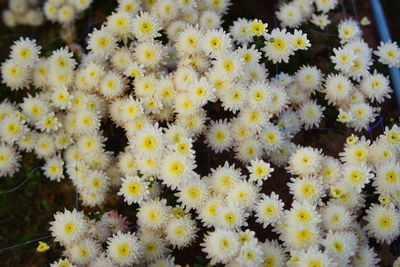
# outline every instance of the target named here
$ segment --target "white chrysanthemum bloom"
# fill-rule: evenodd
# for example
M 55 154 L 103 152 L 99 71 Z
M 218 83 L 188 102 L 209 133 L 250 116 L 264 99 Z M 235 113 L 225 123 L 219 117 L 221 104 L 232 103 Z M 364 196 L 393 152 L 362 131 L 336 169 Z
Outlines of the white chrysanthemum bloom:
M 107 257 L 106 253 L 104 252 L 103 252 L 99 255 L 97 254 L 95 259 L 90 262 L 88 266 L 89 267 L 108 267 L 113 265 L 113 263 L 111 259 Z
M 221 263 L 225 264 L 234 258 L 239 252 L 240 245 L 238 237 L 236 232 L 217 228 L 214 232 L 209 232 L 204 238 L 204 243 L 200 244 L 203 248 L 202 251 L 207 254 L 207 258 L 211 259 L 211 264 Z
M 390 94 L 392 90 L 390 86 L 388 78 L 383 75 L 384 74 L 379 73 L 375 70 L 373 74 L 365 75 L 360 84 L 360 90 L 364 93 L 366 97 L 372 101 L 376 101 L 379 103 L 383 102 L 385 97 L 386 98 L 391 98 Z
M 300 120 L 304 123 L 304 127 L 305 129 L 309 129 L 314 127 L 318 127 L 321 121 L 321 120 L 324 116 L 323 112 L 324 112 L 326 108 L 317 104 L 315 101 L 306 101 L 308 102 L 302 104 L 298 111 L 300 118 Z
M 86 232 L 88 226 L 84 216 L 83 212 L 79 212 L 74 209 L 72 212 L 65 209 L 63 213 L 58 211 L 54 216 L 54 221 L 50 222 L 51 225 L 50 230 L 52 234 L 55 238 L 55 240 L 63 244 L 70 244 L 81 239 Z
M 336 8 L 338 4 L 338 0 L 316 0 L 315 2 L 317 10 L 322 12 L 325 13 L 326 13 Z
M 51 264 L 50 263 L 50 267 L 77 267 L 71 263 L 70 263 L 68 259 L 58 259 L 60 260 L 56 261 Z M 47 2 L 45 3 L 50 3 L 48 2 Z
M 262 157 L 264 151 L 263 150 L 262 146 L 258 140 L 256 139 L 249 139 L 239 142 L 234 148 L 235 154 L 235 158 L 245 164 L 247 164 L 251 161 Z
M 347 42 L 359 39 L 361 36 L 362 32 L 357 22 L 352 19 L 346 19 L 342 21 L 341 21 L 338 26 L 339 40 L 340 38 L 341 43 L 347 43 Z
M 286 32 L 286 29 L 281 29 L 275 28 L 271 33 L 266 35 L 266 40 L 265 45 L 262 49 L 265 53 L 266 57 L 274 63 L 274 64 L 282 62 L 282 61 L 286 63 L 289 61 L 289 57 L 294 54 L 294 50 L 292 38 L 291 34 Z
M 233 185 L 241 179 L 241 173 L 239 169 L 235 169 L 235 165 L 233 165 L 229 166 L 229 164 L 226 160 L 224 166 L 220 166 L 216 169 L 211 169 L 211 183 L 212 189 L 219 193 L 224 194 L 226 194 L 233 186 Z
M 267 240 L 262 244 L 261 248 L 262 250 L 262 255 L 263 261 L 266 266 L 272 266 L 281 267 L 285 266 L 286 258 L 285 252 L 281 245 L 280 246 L 276 239 L 271 241 Z
M 141 258 L 143 249 L 141 244 L 135 234 L 129 233 L 124 234 L 120 231 L 115 234 L 107 240 L 107 256 L 116 264 L 127 266 L 132 264 L 139 263 Z
M 330 24 L 331 22 L 326 14 L 322 14 L 318 15 L 314 14 L 312 16 L 311 23 L 312 23 L 317 26 L 322 30 L 324 30 L 326 26 Z
M 389 66 L 390 67 L 400 67 L 400 49 L 396 42 L 388 41 L 390 42 L 385 43 L 381 41 L 380 45 L 378 46 L 377 51 L 374 51 L 374 54 L 379 57 L 378 61 L 383 64 L 385 64 Z
M 170 210 L 170 207 L 166 205 L 166 199 L 160 200 L 150 200 L 143 202 L 140 206 L 137 214 L 138 220 L 138 224 L 148 228 L 155 229 L 159 229 L 164 226 L 167 222 Z
M 136 16 L 132 21 L 132 31 L 134 35 L 138 40 L 142 42 L 142 41 L 151 40 L 159 36 L 160 36 L 159 32 L 161 29 L 160 24 L 157 18 L 151 14 L 147 12 L 141 12 L 140 14 L 136 15 Z
M 90 49 L 93 54 L 100 57 L 109 57 L 114 50 L 115 50 L 117 43 L 116 44 L 117 41 L 109 28 L 104 26 L 99 29 L 94 29 L 88 36 L 88 49 Z
M 227 79 L 232 80 L 239 76 L 242 72 L 243 68 L 243 61 L 237 53 L 231 52 L 224 52 L 226 53 L 221 53 L 217 55 L 215 61 L 213 61 L 213 70 L 211 70 L 219 73 Z
M 258 136 L 263 146 L 263 149 L 268 153 L 275 152 L 278 148 L 282 146 L 285 137 L 283 131 L 280 130 L 280 128 L 271 123 L 269 123 L 263 127 L 265 128 L 260 132 L 259 131 Z
M 263 224 L 264 229 L 265 228 L 269 225 L 274 225 L 279 222 L 283 214 L 284 203 L 279 199 L 279 195 L 274 192 L 272 192 L 270 196 L 266 196 L 265 194 L 261 194 L 262 198 L 256 205 L 254 209 L 255 209 L 256 222 Z
M 117 48 L 112 54 L 110 58 L 110 62 L 115 70 L 122 72 L 126 69 L 127 65 L 132 62 L 132 54 L 131 50 L 127 47 L 119 47 L 121 48 Z
M 186 247 L 192 243 L 196 237 L 197 228 L 196 226 L 196 222 L 188 216 L 184 216 L 178 218 L 176 217 L 169 220 L 165 228 L 166 239 L 173 247 L 177 247 L 179 249 Z
M 11 90 L 18 90 L 26 87 L 29 85 L 30 71 L 28 65 L 19 62 L 19 61 L 12 59 L 7 59 L 6 61 L 2 63 L 1 67 L 2 81 L 7 86 L 11 88 Z
M 169 150 L 170 149 L 175 152 L 177 152 L 181 154 L 190 158 L 194 158 L 195 156 L 195 151 L 193 148 L 193 139 L 184 137 L 181 138 L 181 140 L 169 146 Z
M 284 243 L 284 245 L 290 249 L 305 249 L 317 244 L 320 239 L 319 228 L 314 225 L 306 225 L 308 226 L 300 225 L 296 225 L 292 226 L 286 226 L 280 237 Z
M 399 148 L 400 144 L 400 128 L 398 125 L 394 124 L 391 128 L 387 127 L 385 127 L 384 136 L 383 138 L 391 145 L 392 145 L 397 149 Z
M 231 87 L 226 90 L 222 91 L 219 97 L 222 103 L 223 104 L 221 104 L 224 109 L 224 110 L 228 110 L 234 113 L 242 109 L 246 102 L 248 93 L 244 85 L 239 83 L 240 84 L 235 84 Z
M 237 119 L 233 119 L 232 123 L 233 139 L 238 143 L 251 139 L 254 139 L 254 134 L 255 136 L 254 130 L 249 129 L 245 123 Z
M 192 176 L 194 173 L 193 171 L 195 167 L 194 160 L 186 157 L 181 154 L 176 152 L 172 152 L 165 155 L 161 161 L 160 172 L 160 178 L 162 182 L 173 189 L 177 188 L 179 186 Z
M 60 7 L 57 12 L 57 18 L 58 22 L 62 24 L 67 25 L 71 24 L 74 20 L 76 16 L 76 12 L 74 8 L 71 4 L 65 4 Z
M 292 37 L 293 45 L 295 51 L 300 50 L 307 50 L 311 45 L 310 41 L 308 40 L 307 35 L 308 34 L 304 33 L 300 30 L 295 29 Z
M 134 78 L 140 78 L 144 76 L 145 71 L 144 70 L 144 66 L 141 64 L 136 63 L 138 62 L 129 62 L 126 67 L 123 73 L 126 76 Z
M 377 191 L 381 194 L 396 194 L 400 193 L 400 165 L 396 161 L 390 160 L 392 161 L 386 161 L 381 164 L 376 170 L 376 176 L 374 180 L 373 184 L 376 188 Z
M 213 149 L 216 153 L 220 153 L 223 151 L 228 150 L 231 148 L 232 144 L 232 135 L 230 131 L 230 126 L 231 124 L 225 120 L 219 120 L 217 121 L 211 121 L 210 126 L 206 135 L 206 139 L 205 141 L 211 149 Z
M 182 204 L 187 210 L 200 208 L 208 199 L 209 194 L 208 189 L 208 185 L 206 181 L 198 178 L 192 178 L 180 186 L 178 193 L 174 194 L 178 197 L 178 202 L 181 202 Z
M 323 76 L 321 72 L 317 67 L 313 66 L 304 65 L 296 72 L 295 76 L 295 80 L 301 85 L 301 87 L 312 92 L 318 89 L 321 85 Z
M 20 166 L 19 161 L 21 157 L 18 153 L 14 148 L 14 147 L 3 144 L 0 143 L 0 177 L 8 176 L 12 176 L 14 173 L 18 171 Z
M 290 173 L 300 176 L 305 176 L 310 175 L 317 174 L 321 168 L 322 162 L 321 151 L 314 149 L 310 147 L 302 147 L 304 148 L 299 148 L 290 156 L 288 169 Z
M 226 229 L 237 230 L 241 228 L 243 226 L 247 226 L 247 218 L 249 215 L 249 213 L 246 213 L 242 206 L 237 203 L 239 202 L 226 202 L 218 207 L 217 211 L 217 225 L 222 228 Z
M 293 3 L 295 2 L 290 2 L 287 4 L 283 4 L 276 13 L 276 15 L 280 22 L 282 27 L 285 28 L 285 27 L 294 28 L 298 27 L 303 22 L 304 18 L 302 14 L 302 12 L 299 7 Z
M 277 126 L 284 132 L 285 136 L 297 134 L 301 129 L 302 124 L 299 117 L 297 113 L 291 109 L 288 109 L 280 114 L 279 121 L 278 119 Z
M 198 27 L 194 27 L 190 25 L 187 25 L 185 29 L 181 32 L 178 34 L 177 38 L 176 45 L 175 45 L 179 55 L 192 55 L 198 53 L 198 52 L 201 48 L 201 36 L 202 32 Z
M 121 75 L 116 73 L 112 71 L 108 71 L 102 78 L 100 85 L 98 89 L 101 94 L 102 95 L 106 98 L 108 99 L 112 99 L 122 94 L 123 92 L 126 88 L 125 80 L 124 79 Z
M 30 152 L 34 149 L 35 141 L 37 136 L 38 135 L 34 132 L 29 131 L 25 133 L 23 137 L 19 139 L 16 143 L 18 146 L 20 151 Z
M 106 21 L 107 29 L 115 36 L 117 36 L 121 38 L 126 38 L 131 34 L 133 22 L 131 16 L 128 12 L 120 11 L 116 12 L 114 12 L 110 15 L 107 18 L 107 23 Z
M 221 15 L 214 11 L 210 10 L 206 10 L 202 12 L 201 13 L 199 19 L 199 24 L 201 27 L 202 28 L 206 30 L 216 29 L 220 27 L 222 23 Z
M 145 258 L 146 262 L 151 262 L 166 256 L 166 254 L 170 252 L 169 248 L 167 247 L 168 243 L 165 239 L 158 234 L 151 231 L 143 231 L 139 233 L 139 239 L 143 246 L 143 257 Z
M 55 112 L 50 112 L 44 116 L 35 123 L 36 128 L 44 132 L 50 132 L 55 131 L 61 127 L 62 125 L 58 120 L 57 116 L 53 113 Z
M 244 266 L 248 267 L 253 266 L 258 266 L 262 265 L 263 261 L 263 257 L 262 244 L 258 243 L 257 239 L 253 239 L 252 241 L 246 242 L 241 246 L 239 254 L 236 259 L 233 263 L 229 263 L 233 266 L 237 266 L 234 264 L 238 264 L 238 266 Z
M 68 72 L 73 70 L 76 64 L 76 60 L 73 57 L 73 53 L 69 51 L 68 47 L 64 47 L 57 50 L 53 51 L 51 56 L 49 59 L 49 65 L 53 67 L 49 69 L 51 70 L 54 68 L 59 71 Z
M 325 94 L 325 100 L 326 98 L 329 104 L 339 105 L 344 101 L 348 99 L 350 94 L 353 89 L 353 85 L 351 81 L 345 76 L 341 74 L 329 74 L 325 81 L 325 86 L 323 91 Z
M 330 230 L 325 238 L 321 243 L 325 248 L 325 252 L 336 262 L 341 265 L 345 266 L 350 262 L 350 258 L 355 254 L 357 247 L 357 240 L 356 236 L 353 232 L 349 231 L 341 231 L 333 232 Z
M 336 263 L 328 256 L 326 252 L 321 252 L 318 248 L 318 246 L 312 246 L 307 249 L 308 250 L 302 251 L 300 251 L 296 258 L 295 265 L 293 266 L 306 267 L 315 266 L 332 267 L 336 266 Z
M 338 205 L 330 203 L 328 205 L 322 208 L 321 213 L 322 223 L 323 227 L 327 230 L 331 230 L 336 231 L 343 230 L 347 228 L 351 225 L 352 220 L 351 213 L 345 207 Z
M 36 40 L 32 39 L 32 40 L 25 38 L 20 37 L 20 39 L 14 42 L 15 43 L 11 46 L 10 57 L 11 59 L 16 61 L 21 64 L 31 66 L 38 60 L 41 47 L 36 45 Z
M 132 96 L 129 96 L 129 98 L 124 99 L 122 104 L 121 105 L 121 116 L 122 121 L 127 122 L 128 122 L 132 121 L 141 116 L 142 116 L 143 112 L 142 102 L 133 98 Z
M 160 42 L 154 41 L 144 41 L 146 42 L 138 43 L 136 46 L 134 51 L 134 55 L 139 64 L 143 64 L 145 67 L 150 68 L 155 68 L 159 66 L 159 65 L 163 63 L 162 61 L 164 56 L 164 48 Z
M 374 175 L 365 163 L 363 163 L 356 165 L 352 164 L 345 164 L 343 167 L 342 173 L 343 177 L 343 181 L 351 188 L 356 191 L 359 192 L 364 188 L 366 184 L 368 184 L 370 180 L 374 177 Z
M 340 108 L 339 109 L 339 113 L 337 117 L 337 121 L 345 124 L 348 123 L 349 123 L 354 119 L 351 114 L 351 113 Z
M 355 131 L 360 131 L 364 129 L 368 129 L 369 125 L 369 123 L 373 122 L 375 119 L 375 108 L 366 103 L 362 102 L 358 103 L 356 103 L 351 106 L 349 111 L 351 115 L 354 119 L 353 120 L 349 122 L 349 126 L 353 128 L 354 128 Z
M 371 248 L 366 245 L 364 246 L 360 246 L 362 247 L 357 249 L 355 256 L 354 254 L 353 260 L 351 264 L 356 267 L 372 267 L 377 266 L 380 261 L 377 254 L 375 253 L 373 248 Z M 399 261 L 397 259 L 393 265 L 394 266 L 398 267 L 400 265 L 395 263 Z
M 190 115 L 196 113 L 201 107 L 200 103 L 195 100 L 193 95 L 185 92 L 185 93 L 178 94 L 175 98 L 174 108 L 176 112 L 183 116 L 186 115 Z
M 139 154 L 138 156 L 145 157 L 155 157 L 159 156 L 162 152 L 164 148 L 164 139 L 162 131 L 159 127 L 157 123 L 153 125 L 146 125 L 141 129 L 137 131 L 136 135 L 132 141 L 131 148 L 132 146 L 133 150 Z
M 322 167 L 320 171 L 320 175 L 323 179 L 325 184 L 330 185 L 336 183 L 339 179 L 341 175 L 341 165 L 340 161 L 336 159 L 329 156 L 323 156 L 322 163 Z
M 254 108 L 261 110 L 267 108 L 269 105 L 271 101 L 271 96 L 269 92 L 269 86 L 270 85 L 265 82 L 261 81 L 257 81 L 250 84 L 248 90 L 247 94 L 248 98 L 247 100 L 249 105 Z
M 261 53 L 260 51 L 256 49 L 255 45 L 250 46 L 252 47 L 248 47 L 244 46 L 240 47 L 235 51 L 240 58 L 242 58 L 244 65 L 244 69 L 246 66 L 250 66 L 254 64 L 258 64 L 261 58 Z
M 143 178 L 139 178 L 138 176 L 128 176 L 123 179 L 122 180 L 122 184 L 120 189 L 118 193 L 116 194 L 123 196 L 124 196 L 124 200 L 130 205 L 133 203 L 137 203 L 140 205 L 142 201 L 146 200 L 148 197 L 149 193 L 148 186 L 149 188 L 149 183 L 144 180 Z
M 369 223 L 365 227 L 367 232 L 370 237 L 376 238 L 378 243 L 390 243 L 397 238 L 400 232 L 400 215 L 398 210 L 394 206 L 390 205 L 385 206 L 381 205 L 372 204 L 366 211 L 367 215 L 363 218 Z
M 357 56 L 353 61 L 353 65 L 350 68 L 350 69 L 345 73 L 356 81 L 360 81 L 363 77 L 369 73 L 369 69 L 373 62 L 372 61 L 372 60 L 367 57 L 368 58 L 363 58 L 362 56 L 358 55 Z
M 73 243 L 72 246 L 68 248 L 68 253 L 69 257 L 73 263 L 75 263 L 79 265 L 83 265 L 87 264 L 91 261 L 97 257 L 100 252 L 100 246 L 95 240 L 88 238 L 87 238 L 77 242 Z
M 64 110 L 71 107 L 71 104 L 72 96 L 68 91 L 67 87 L 65 86 L 61 86 L 63 87 L 54 88 L 51 93 L 50 100 L 51 98 L 51 105 L 59 109 Z
M 136 0 L 120 0 L 119 2 L 118 0 L 118 5 L 117 10 L 120 10 L 128 13 L 132 15 L 134 15 L 141 10 L 141 6 L 140 1 Z
M 206 31 L 204 35 L 202 37 L 201 43 L 202 49 L 207 55 L 210 54 L 214 57 L 225 52 L 230 50 L 232 45 L 230 35 L 224 32 L 224 30 L 220 29 L 218 30 L 210 30 Z
M 321 198 L 325 196 L 325 189 L 322 178 L 318 177 L 310 176 L 306 176 L 301 178 L 292 178 L 291 181 L 292 183 L 288 184 L 289 189 L 295 200 L 301 201 L 305 201 L 314 204 L 320 204 L 322 200 Z
M 80 12 L 81 12 L 88 8 L 91 4 L 93 0 L 72 0 L 71 2 L 74 6 L 77 11 Z
M 64 178 L 63 169 L 64 163 L 61 157 L 53 157 L 53 158 L 46 160 L 46 162 L 42 169 L 44 172 L 45 176 L 49 178 L 51 180 L 59 182 L 60 180 Z
M 232 36 L 234 41 L 243 45 L 245 45 L 249 43 L 252 39 L 253 33 L 250 29 L 250 21 L 244 18 L 238 18 L 238 19 L 234 21 L 232 26 L 230 26 L 230 33 Z
M 83 109 L 76 114 L 76 118 L 75 125 L 78 132 L 82 134 L 91 134 L 97 132 L 100 126 L 100 117 L 98 113 L 91 111 Z
M 3 120 L 0 124 L 0 136 L 1 140 L 9 144 L 12 144 L 22 138 L 28 130 L 27 126 L 25 125 L 25 121 L 20 119 L 17 116 L 13 115 L 12 116 L 8 116 L 3 119 Z
M 294 152 L 297 148 L 297 146 L 293 143 L 289 141 L 287 141 L 283 143 L 283 144 L 276 152 L 270 153 L 270 161 L 275 164 L 282 167 L 287 165 L 288 162 L 290 157 Z
M 175 262 L 175 258 L 173 256 L 169 255 L 166 257 L 165 257 L 158 259 L 149 265 L 149 267 L 174 267 L 176 266 Z
M 288 211 L 287 210 L 285 216 L 282 220 L 290 227 L 294 225 L 317 225 L 320 223 L 321 219 L 320 215 L 317 213 L 316 208 L 314 205 L 304 201 L 297 202 L 299 201 L 295 200 L 292 204 L 292 208 Z
M 257 183 L 260 187 L 271 175 L 271 174 L 274 170 L 270 165 L 270 164 L 262 160 L 257 159 L 251 161 L 249 166 L 247 166 L 247 168 L 250 174 L 249 179 L 249 181 Z
M 33 85 L 38 88 L 42 88 L 46 86 L 48 81 L 47 80 L 48 75 L 50 70 L 50 66 L 48 60 L 43 58 L 39 58 L 32 67 L 32 77 Z
M 252 210 L 254 206 L 258 196 L 259 187 L 255 185 L 252 183 L 245 181 L 237 181 L 233 186 L 226 194 L 226 200 L 230 202 L 234 202 L 238 203 L 238 205 L 246 210 Z
M 262 128 L 267 122 L 270 118 L 271 116 L 269 113 L 261 111 L 260 109 L 252 107 L 248 107 L 246 108 L 241 110 L 239 114 L 238 119 L 243 123 L 251 130 L 256 131 Z
M 340 47 L 338 48 L 333 48 L 334 55 L 330 57 L 331 61 L 335 64 L 335 69 L 346 73 L 350 71 L 350 70 L 354 65 L 354 61 L 357 57 L 353 51 L 346 47 Z
M 384 162 L 387 161 L 391 161 L 395 159 L 395 147 L 394 147 L 383 139 L 381 134 L 381 136 L 380 137 L 376 139 L 374 143 L 370 146 L 370 150 L 368 154 L 368 161 L 373 164 L 376 168 Z
M 246 231 L 240 231 L 239 234 L 239 240 L 242 245 L 248 242 L 255 241 L 257 241 L 257 238 L 255 236 L 255 232 L 248 229 L 244 230 Z
M 344 149 L 344 152 L 339 153 L 342 162 L 353 164 L 367 163 L 367 161 L 369 154 L 370 141 L 365 139 L 365 137 L 362 137 L 361 140 L 353 138 L 355 136 L 351 135 L 347 140 L 350 142 L 346 142 Z M 353 139 L 352 142 L 349 140 Z
M 221 195 L 211 195 L 211 196 L 204 204 L 197 208 L 198 213 L 198 217 L 202 222 L 204 226 L 208 228 L 215 227 L 217 224 L 218 215 L 217 211 L 219 210 L 221 205 L 223 205 L 223 201 Z

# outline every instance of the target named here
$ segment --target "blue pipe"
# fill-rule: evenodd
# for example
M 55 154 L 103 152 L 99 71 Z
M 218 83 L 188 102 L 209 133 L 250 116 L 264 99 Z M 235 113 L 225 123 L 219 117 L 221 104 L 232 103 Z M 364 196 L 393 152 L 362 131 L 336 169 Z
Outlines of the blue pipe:
M 370 0 L 376 24 L 380 38 L 383 42 L 387 42 L 391 40 L 391 36 L 387 23 L 383 9 L 380 0 Z M 399 68 L 395 67 L 390 67 L 392 68 L 389 68 L 392 85 L 393 88 L 395 92 L 395 94 L 397 105 L 400 109 L 400 72 Z

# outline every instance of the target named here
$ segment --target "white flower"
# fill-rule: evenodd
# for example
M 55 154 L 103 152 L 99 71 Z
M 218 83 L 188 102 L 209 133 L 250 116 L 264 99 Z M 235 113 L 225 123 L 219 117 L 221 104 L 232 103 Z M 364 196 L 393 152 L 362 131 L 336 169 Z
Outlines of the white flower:
M 54 221 L 50 222 L 51 225 L 50 230 L 55 238 L 55 240 L 64 244 L 69 244 L 79 240 L 85 235 L 88 226 L 84 216 L 83 212 L 79 212 L 74 209 L 72 212 L 65 209 L 64 213 L 58 212 L 54 215 Z
M 264 181 L 266 181 L 271 175 L 271 174 L 274 170 L 270 165 L 269 163 L 265 162 L 262 160 L 252 160 L 247 168 L 250 172 L 250 176 L 249 181 L 255 182 L 259 185 L 262 185 Z
M 381 42 L 374 54 L 378 56 L 379 58 L 378 60 L 380 63 L 388 65 L 390 67 L 400 67 L 400 49 L 396 42 L 388 41 L 390 42 L 385 43 Z
M 196 237 L 196 225 L 195 221 L 188 216 L 184 216 L 179 218 L 173 218 L 169 220 L 168 224 L 165 229 L 166 236 L 166 240 L 170 243 L 175 247 L 179 249 L 186 247 L 192 243 Z
M 283 210 L 284 204 L 279 198 L 279 195 L 275 194 L 275 192 L 272 192 L 270 196 L 266 196 L 265 194 L 262 194 L 262 199 L 256 204 L 255 209 L 256 222 L 263 224 L 264 229 L 265 228 L 270 224 L 275 225 L 281 218 L 283 214 Z
M 282 29 L 282 30 L 275 28 L 271 33 L 266 35 L 266 40 L 265 45 L 262 49 L 265 53 L 266 57 L 274 63 L 274 64 L 282 62 L 282 61 L 286 63 L 289 61 L 289 56 L 294 55 L 294 50 L 292 38 L 292 35 L 286 32 L 286 29 Z
M 149 191 L 148 186 L 149 188 L 149 183 L 144 180 L 144 178 L 141 178 L 137 176 L 127 176 L 126 178 L 122 179 L 122 183 L 121 188 L 118 193 L 118 195 L 124 196 L 125 201 L 130 205 L 133 203 L 137 203 L 140 204 L 140 203 L 148 198 Z
M 127 266 L 131 265 L 135 263 L 139 263 L 141 258 L 143 249 L 141 244 L 135 234 L 129 233 L 123 234 L 122 232 L 118 232 L 111 237 L 107 239 L 107 256 L 115 263 L 123 266 Z
M 399 211 L 392 206 L 385 206 L 373 204 L 366 210 L 367 215 L 363 218 L 369 223 L 365 227 L 369 236 L 376 238 L 378 243 L 390 243 L 397 238 L 400 233 L 400 216 Z
M 235 257 L 239 252 L 239 247 L 240 249 L 237 233 L 233 231 L 225 230 L 216 228 L 214 232 L 209 232 L 204 238 L 204 243 L 200 244 L 203 248 L 202 251 L 206 253 L 208 258 L 211 260 L 211 264 L 222 263 L 226 263 Z

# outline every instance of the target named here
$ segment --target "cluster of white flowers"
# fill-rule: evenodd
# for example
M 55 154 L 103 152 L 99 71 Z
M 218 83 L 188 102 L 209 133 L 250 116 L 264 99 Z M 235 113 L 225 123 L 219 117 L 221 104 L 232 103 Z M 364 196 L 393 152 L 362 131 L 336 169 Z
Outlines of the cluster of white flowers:
M 44 3 L 43 11 L 47 19 L 53 22 L 57 22 L 64 25 L 70 25 L 89 7 L 93 0 L 46 0 L 45 5 Z
M 312 97 L 317 91 L 323 93 L 328 103 L 339 110 L 338 120 L 357 131 L 367 129 L 377 114 L 369 102 L 383 102 L 391 93 L 388 78 L 371 69 L 373 52 L 361 38 L 361 30 L 354 20 L 344 20 L 339 25 L 339 36 L 342 46 L 332 50 L 332 61 L 338 73 L 325 75 L 316 66 L 302 65 L 293 75 L 282 73 L 269 79 L 265 62 L 287 63 L 297 50 L 307 50 L 311 45 L 305 33 L 297 29 L 292 32 L 277 28 L 268 32 L 266 23 L 259 20 L 237 19 L 226 32 L 221 28 L 222 18 L 231 4 L 229 0 L 172 0 L 154 1 L 120 0 L 116 9 L 102 25 L 87 35 L 87 54 L 75 56 L 66 47 L 53 51 L 49 57 L 40 57 L 41 49 L 34 40 L 20 38 L 11 48 L 10 57 L 1 66 L 2 82 L 12 90 L 36 89 L 37 93 L 25 97 L 21 103 L 0 102 L 0 176 L 12 176 L 20 166 L 19 151 L 32 152 L 46 163 L 42 168 L 46 177 L 57 182 L 67 176 L 76 187 L 83 205 L 94 208 L 104 205 L 110 197 L 121 196 L 127 204 L 138 208 L 135 220 L 141 230 L 129 231 L 127 219 L 114 212 L 105 213 L 99 221 L 91 220 L 76 210 L 56 214 L 51 226 L 52 235 L 65 249 L 66 259 L 61 259 L 50 266 L 128 266 L 145 263 L 150 266 L 175 266 L 170 248 L 182 249 L 198 241 L 211 264 L 222 263 L 231 266 L 259 266 L 263 263 L 272 266 L 347 266 L 376 266 L 377 256 L 367 242 L 367 236 L 382 242 L 392 242 L 400 233 L 400 166 L 397 160 L 400 150 L 400 127 L 393 126 L 373 142 L 351 135 L 338 159 L 324 155 L 321 150 L 294 144 L 291 139 L 303 129 L 319 127 L 326 109 Z M 296 0 L 282 6 L 277 15 L 286 27 L 296 27 L 314 15 L 314 6 L 324 16 L 338 4 L 335 0 Z M 65 24 L 72 23 L 78 14 L 90 5 L 92 1 L 48 0 L 45 6 L 45 15 L 50 19 Z M 232 152 L 243 169 L 228 160 L 202 177 L 197 171 L 195 142 L 204 142 L 213 153 Z M 262 187 L 274 171 L 274 165 L 286 168 L 293 177 L 287 184 L 295 202 L 285 206 L 278 192 L 262 194 Z M 126 147 L 118 155 L 106 150 L 107 133 L 100 127 L 107 123 L 123 128 L 127 140 Z M 376 53 L 382 63 L 397 67 L 399 52 L 396 42 L 380 45 Z M 265 228 L 270 226 L 280 239 L 261 242 L 247 226 L 250 217 Z M 371 184 L 379 196 L 380 204 L 367 205 L 364 192 L 367 184 Z M 161 191 L 174 192 L 178 205 L 170 205 Z M 223 109 L 230 119 L 215 114 L 214 106 Z M 210 229 L 203 238 L 197 234 L 199 228 Z M 367 213 L 361 220 L 357 219 L 364 209 Z
M 8 9 L 3 10 L 2 17 L 3 15 L 3 20 L 6 26 L 10 27 L 14 27 L 19 25 L 40 26 L 44 21 L 44 16 L 42 11 L 38 5 L 40 1 L 38 0 L 8 0 Z

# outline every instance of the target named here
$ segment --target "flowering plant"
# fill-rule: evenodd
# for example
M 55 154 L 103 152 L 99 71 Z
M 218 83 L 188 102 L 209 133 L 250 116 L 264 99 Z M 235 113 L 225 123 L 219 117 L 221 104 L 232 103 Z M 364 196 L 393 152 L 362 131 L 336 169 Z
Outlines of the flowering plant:
M 322 127 L 326 109 L 334 109 L 337 123 L 356 132 L 368 129 L 378 116 L 377 106 L 392 94 L 388 77 L 373 69 L 374 54 L 383 65 L 400 67 L 400 50 L 396 42 L 381 43 L 374 51 L 363 39 L 361 25 L 353 19 L 344 19 L 337 24 L 338 47 L 331 47 L 330 58 L 333 67 L 325 72 L 311 60 L 297 67 L 295 72 L 270 75 L 266 68 L 272 64 L 286 64 L 301 51 L 312 50 L 314 45 L 300 25 L 310 22 L 322 30 L 330 24 L 329 14 L 339 5 L 337 0 L 296 0 L 281 4 L 276 12 L 281 27 L 273 27 L 258 19 L 237 19 L 227 29 L 222 28 L 223 18 L 232 3 L 228 0 L 166 0 L 160 1 L 119 0 L 117 7 L 102 24 L 86 35 L 85 46 L 73 52 L 74 44 L 54 50 L 49 57 L 41 56 L 41 49 L 36 40 L 22 37 L 11 46 L 9 57 L 1 65 L 2 82 L 13 91 L 24 92 L 34 87 L 36 93 L 28 94 L 17 104 L 6 99 L 0 103 L 0 176 L 14 176 L 21 164 L 21 152 L 32 153 L 45 162 L 41 168 L 45 176 L 55 182 L 69 179 L 79 194 L 79 202 L 84 208 L 58 211 L 50 223 L 51 236 L 64 248 L 64 256 L 50 266 L 176 266 L 173 253 L 197 244 L 210 263 L 232 266 L 374 266 L 380 261 L 367 240 L 374 239 L 379 243 L 391 243 L 400 235 L 400 164 L 398 160 L 400 148 L 400 128 L 396 125 L 389 127 L 375 140 L 355 135 L 349 135 L 338 158 L 325 154 L 323 150 L 295 142 L 294 138 L 299 132 Z M 48 20 L 62 24 L 72 32 L 74 21 L 92 4 L 90 0 L 48 0 L 44 5 L 44 15 Z M 274 172 L 281 169 L 292 177 L 287 182 L 289 201 L 277 189 L 266 195 L 266 182 L 274 178 Z M 223 164 L 204 170 L 203 154 L 229 155 Z M 128 216 L 117 210 L 105 210 L 116 198 L 123 200 L 135 214 Z M 380 203 L 366 202 L 366 193 L 370 186 Z M 263 241 L 260 237 L 266 229 L 271 230 L 277 238 Z M 5 13 L 4 18 L 9 27 L 17 23 L 12 13 Z M 116 137 L 107 131 L 105 125 L 121 129 Z M 109 145 L 110 140 L 124 145 L 121 150 Z M 91 216 L 88 210 L 103 210 L 99 217 Z M 41 24 L 35 15 L 30 25 Z M 49 249 L 41 243 L 41 251 Z M 259 231 L 251 228 L 257 223 Z

